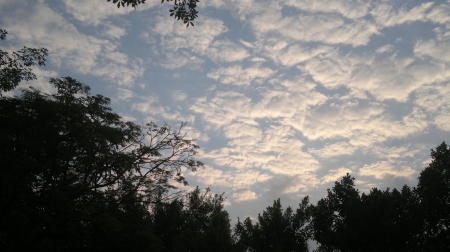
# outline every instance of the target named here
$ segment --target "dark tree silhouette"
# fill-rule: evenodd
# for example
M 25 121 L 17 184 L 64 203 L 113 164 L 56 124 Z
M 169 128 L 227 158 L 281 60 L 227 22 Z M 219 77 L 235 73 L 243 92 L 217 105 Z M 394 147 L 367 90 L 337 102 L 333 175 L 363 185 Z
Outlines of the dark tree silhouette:
M 154 220 L 154 231 L 156 235 L 160 237 L 164 245 L 164 251 L 189 251 L 206 252 L 213 251 L 226 252 L 231 251 L 232 244 L 231 239 L 230 221 L 228 213 L 223 208 L 223 204 L 224 200 L 223 195 L 212 195 L 209 187 L 203 194 L 198 187 L 195 190 L 186 195 L 184 199 L 175 200 L 169 203 L 158 204 L 154 210 L 153 216 Z
M 198 146 L 182 132 L 182 127 L 176 130 L 167 125 L 158 128 L 153 122 L 143 127 L 124 121 L 108 107 L 109 99 L 100 95 L 92 96 L 89 92 L 89 87 L 69 77 L 49 81 L 57 88 L 57 94 L 44 94 L 32 89 L 23 90 L 20 97 L 0 97 L 0 158 L 2 165 L 0 172 L 0 246 L 3 251 L 23 249 L 52 251 L 87 250 L 92 242 L 91 234 L 94 230 L 93 223 L 102 223 L 101 219 L 114 222 L 113 218 L 118 218 L 128 211 L 141 211 L 157 200 L 170 198 L 169 189 L 173 188 L 171 181 L 186 183 L 181 171 L 183 167 L 193 171 L 204 165 L 195 159 Z
M 250 218 L 245 219 L 243 223 L 238 220 L 234 230 L 234 251 L 253 251 L 257 252 L 292 251 L 308 251 L 307 241 L 310 236 L 307 226 L 310 219 L 309 208 L 309 198 L 305 196 L 295 213 L 290 206 L 283 212 L 280 199 L 276 200 L 272 206 L 267 207 L 263 214 L 258 214 L 258 222 L 253 225 Z
M 30 67 L 36 65 L 45 65 L 46 58 L 44 57 L 48 55 L 48 50 L 44 48 L 38 49 L 33 48 L 29 48 L 24 46 L 24 48 L 18 51 L 13 52 L 10 54 L 7 52 L 0 50 L 0 93 L 9 91 L 15 88 L 21 81 L 25 80 L 27 81 L 36 79 L 36 76 L 32 72 Z M 0 40 L 6 40 L 7 31 L 0 29 Z
M 417 189 L 424 216 L 424 220 L 422 246 L 428 251 L 450 251 L 450 150 L 447 144 L 444 142 L 434 150 L 431 150 L 431 154 L 432 160 L 428 167 L 427 167 L 421 172 Z

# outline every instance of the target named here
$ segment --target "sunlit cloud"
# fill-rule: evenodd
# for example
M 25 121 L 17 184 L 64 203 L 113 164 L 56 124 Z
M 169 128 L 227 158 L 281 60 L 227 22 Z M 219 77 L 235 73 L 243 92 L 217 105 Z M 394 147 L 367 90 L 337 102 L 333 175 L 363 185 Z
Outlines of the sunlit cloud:
M 32 68 L 39 80 L 21 83 L 21 88 L 30 85 L 51 93 L 49 78 L 70 75 L 91 86 L 93 91 L 112 98 L 112 107 L 126 120 L 131 120 L 139 124 L 153 121 L 160 125 L 167 123 L 176 126 L 182 121 L 188 123 L 183 132 L 201 146 L 201 159 L 208 165 L 194 173 L 186 173 L 191 189 L 198 184 L 201 188 L 210 185 L 226 192 L 228 208 L 249 208 L 248 215 L 256 216 L 255 202 L 265 201 L 269 204 L 279 197 L 297 198 L 301 195 L 311 195 L 313 201 L 326 195 L 326 187 L 348 173 L 356 177 L 357 187 L 365 192 L 372 187 L 398 186 L 391 181 L 415 181 L 418 174 L 430 161 L 429 150 L 448 138 L 450 130 L 450 2 L 330 0 L 278 1 L 267 0 L 217 1 L 200 1 L 199 19 L 189 28 L 168 15 L 169 6 L 156 1 L 147 2 L 137 8 L 118 8 L 108 1 L 0 0 L 1 28 L 9 32 L 7 39 L 1 42 L 1 49 L 7 51 L 17 50 L 24 46 L 49 48 L 48 66 Z

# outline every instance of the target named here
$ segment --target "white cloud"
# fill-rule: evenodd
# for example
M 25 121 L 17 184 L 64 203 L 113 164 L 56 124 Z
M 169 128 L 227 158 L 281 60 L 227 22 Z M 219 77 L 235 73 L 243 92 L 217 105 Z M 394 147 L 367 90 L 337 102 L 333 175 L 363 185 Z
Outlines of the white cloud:
M 336 52 L 332 52 L 326 56 L 321 57 L 317 57 L 310 60 L 303 65 L 298 67 L 303 71 L 309 73 L 314 80 L 322 84 L 328 88 L 336 88 L 345 85 L 349 85 L 351 78 L 354 65 L 351 59 L 344 56 L 340 55 Z
M 434 40 L 422 41 L 423 40 L 416 42 L 416 43 L 414 47 L 414 54 L 418 57 L 431 57 L 432 59 L 444 62 L 450 62 L 450 39 L 447 40 L 438 42 Z
M 321 180 L 322 183 L 326 183 L 336 181 L 340 181 L 340 179 L 348 173 L 352 173 L 352 170 L 342 167 L 341 168 L 329 170 L 327 175 L 323 176 Z
M 227 31 L 227 29 L 222 21 L 217 19 L 205 18 L 195 23 L 195 29 L 187 29 L 182 25 L 174 21 L 169 23 L 166 16 L 158 16 L 155 24 L 152 29 L 153 33 L 161 36 L 161 48 L 170 52 L 185 48 L 191 50 L 196 53 L 204 53 L 210 46 L 216 36 Z
M 392 51 L 393 47 L 393 45 L 388 44 L 383 46 L 382 46 L 377 49 L 376 48 L 376 53 L 381 53 L 379 54 L 387 52 Z
M 374 146 L 370 148 L 370 152 L 376 155 L 380 158 L 386 159 L 390 161 L 401 160 L 408 157 L 412 158 L 416 154 L 422 151 L 421 149 L 410 149 L 409 146 L 391 147 L 390 148 L 377 146 Z
M 432 10 L 427 13 L 426 17 L 433 22 L 440 23 L 449 23 L 450 21 L 450 17 L 448 14 L 450 11 L 450 2 L 447 1 L 446 3 L 443 3 L 439 5 L 435 4 L 433 6 Z
M 175 69 L 180 68 L 185 66 L 194 67 L 199 65 L 203 63 L 205 61 L 204 60 L 187 52 L 183 52 L 179 53 L 167 53 L 163 56 L 166 56 L 160 60 L 160 65 L 168 69 Z
M 383 114 L 379 114 L 384 110 L 376 106 L 363 108 L 354 107 L 354 105 L 334 105 L 332 104 L 320 107 L 316 110 L 311 110 L 303 125 L 298 125 L 298 129 L 310 140 L 319 139 L 348 138 L 351 144 L 355 146 L 367 146 L 374 142 L 384 141 L 390 138 L 398 139 L 406 137 L 410 134 L 420 132 L 429 125 L 426 114 L 419 108 L 414 109 L 407 115 L 398 120 Z
M 129 13 L 148 9 L 154 7 L 160 3 L 157 1 L 148 1 L 144 4 L 140 5 L 135 9 L 130 6 L 117 8 L 119 7 L 111 2 L 94 0 L 63 0 L 66 7 L 66 11 L 72 15 L 80 21 L 90 25 L 98 25 L 111 16 L 128 14 Z
M 274 62 L 280 63 L 285 66 L 292 66 L 317 56 L 317 55 L 331 51 L 331 47 L 323 46 L 319 46 L 314 48 L 303 46 L 297 44 L 290 46 L 286 46 L 289 44 L 285 41 L 281 41 L 273 46 L 266 46 L 265 49 L 266 53 L 274 60 Z M 281 43 L 283 46 L 279 47 Z
M 449 119 L 450 111 L 450 85 L 446 82 L 437 84 L 429 85 L 425 85 L 415 92 L 416 98 L 414 103 L 422 108 L 427 112 L 430 119 L 440 130 L 450 131 Z
M 30 7 L 21 9 L 22 15 L 17 15 L 17 13 L 2 13 L 1 18 L 4 24 L 9 33 L 14 34 L 15 39 L 17 44 L 25 44 L 31 47 L 44 47 L 50 49 L 48 59 L 59 67 L 69 68 L 83 74 L 91 74 L 109 79 L 121 85 L 129 86 L 133 84 L 135 79 L 143 74 L 142 62 L 138 60 L 130 60 L 128 56 L 122 53 L 118 52 L 117 46 L 106 40 L 99 39 L 95 37 L 82 34 L 62 16 L 51 9 L 44 3 L 41 2 Z M 25 3 L 17 1 L 18 6 Z
M 391 176 L 411 178 L 417 172 L 409 167 L 397 163 L 393 163 L 388 161 L 382 161 L 367 165 L 363 165 L 365 166 L 358 171 L 361 176 L 372 176 L 378 179 L 382 179 L 387 176 Z
M 104 34 L 109 37 L 114 39 L 118 39 L 126 34 L 126 33 L 125 29 L 111 24 L 105 24 L 105 29 Z
M 118 88 L 117 91 L 118 91 L 118 95 L 117 95 L 119 100 L 127 100 L 135 96 L 133 92 L 130 90 L 129 90 L 122 88 Z
M 219 40 L 213 42 L 210 47 L 206 50 L 206 54 L 215 62 L 227 62 L 240 61 L 246 58 L 250 55 L 244 48 L 228 40 Z
M 379 34 L 379 32 L 375 25 L 364 19 L 359 19 L 352 22 L 348 22 L 343 18 L 334 14 L 317 14 L 313 15 L 301 14 L 292 17 L 282 16 L 280 12 L 271 12 L 264 15 L 259 15 L 254 17 L 251 22 L 253 28 L 256 34 L 260 37 L 272 36 L 276 34 L 283 37 L 291 40 L 308 42 L 317 41 L 328 44 L 348 44 L 354 46 L 366 45 L 372 35 Z
M 214 185 L 228 187 L 233 189 L 231 190 L 239 190 L 246 189 L 250 187 L 259 183 L 263 183 L 267 181 L 273 177 L 255 170 L 241 170 L 225 172 L 224 171 L 207 166 L 205 169 L 191 175 L 196 177 L 200 181 L 204 184 L 209 185 Z
M 320 13 L 320 12 L 333 13 L 337 12 L 347 18 L 352 19 L 361 18 L 368 14 L 368 11 L 370 7 L 370 2 L 357 0 L 358 1 L 338 0 L 308 0 L 302 1 L 290 0 L 284 3 L 288 6 L 292 6 L 305 11 Z
M 208 72 L 208 77 L 212 78 L 219 81 L 224 84 L 241 85 L 249 85 L 253 83 L 262 83 L 266 79 L 275 73 L 275 71 L 269 68 L 252 67 L 244 68 L 238 64 L 234 66 L 224 68 L 223 67 L 209 73 Z
M 356 149 L 356 147 L 347 142 L 338 142 L 336 143 L 330 144 L 326 144 L 323 149 L 318 149 L 312 148 L 308 149 L 308 153 L 309 152 L 316 155 L 323 159 L 328 159 L 332 157 L 344 155 L 350 155 L 354 153 Z
M 246 191 L 243 191 L 235 193 L 232 195 L 236 202 L 246 201 L 253 200 L 257 198 L 257 196 L 255 192 L 248 190 L 244 190 Z
M 196 102 L 190 107 L 193 111 L 202 115 L 204 120 L 215 125 L 226 125 L 230 123 L 234 120 L 241 118 L 249 118 L 250 114 L 251 102 L 250 98 L 242 94 L 232 91 L 227 92 L 219 91 L 214 98 L 209 99 L 205 97 L 198 98 Z
M 179 102 L 182 101 L 186 100 L 187 96 L 187 94 L 179 90 L 172 92 L 172 99 Z
M 412 8 L 408 10 L 406 7 L 396 8 L 390 2 L 386 1 L 374 7 L 371 12 L 372 15 L 375 19 L 378 24 L 387 27 L 398 25 L 408 22 L 421 21 L 426 20 L 426 12 L 433 6 L 433 2 L 422 3 L 421 5 Z

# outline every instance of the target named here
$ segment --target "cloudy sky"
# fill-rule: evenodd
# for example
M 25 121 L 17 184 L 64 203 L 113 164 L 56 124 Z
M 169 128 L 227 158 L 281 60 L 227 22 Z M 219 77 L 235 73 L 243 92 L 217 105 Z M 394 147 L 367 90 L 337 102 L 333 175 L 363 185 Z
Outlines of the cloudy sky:
M 12 51 L 24 46 L 49 48 L 48 65 L 34 69 L 39 81 L 24 83 L 51 92 L 48 77 L 70 76 L 92 87 L 92 93 L 99 93 L 112 99 L 112 107 L 125 119 L 140 124 L 153 121 L 160 125 L 166 122 L 176 127 L 182 121 L 187 122 L 189 134 L 197 139 L 206 168 L 195 173 L 185 172 L 191 186 L 212 186 L 214 193 L 226 192 L 228 212 L 235 221 L 237 217 L 255 216 L 276 199 L 281 198 L 283 206 L 297 206 L 303 196 L 310 195 L 313 203 L 325 195 L 334 182 L 347 173 L 356 177 L 357 186 L 362 192 L 373 188 L 398 188 L 405 184 L 415 186 L 420 172 L 429 162 L 430 149 L 450 138 L 450 1 L 375 0 L 371 1 L 355 0 L 200 0 L 198 20 L 189 28 L 169 17 L 170 4 L 163 4 L 158 0 L 149 0 L 135 10 L 131 8 L 118 8 L 105 0 L 0 0 L 0 28 L 8 30 L 7 40 L 0 43 L 1 50 Z

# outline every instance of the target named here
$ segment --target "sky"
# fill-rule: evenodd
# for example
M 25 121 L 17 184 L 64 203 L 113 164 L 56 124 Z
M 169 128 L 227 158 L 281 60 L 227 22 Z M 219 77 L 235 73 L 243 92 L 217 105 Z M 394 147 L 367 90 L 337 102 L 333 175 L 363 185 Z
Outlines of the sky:
M 111 107 L 125 119 L 141 125 L 151 121 L 159 125 L 167 123 L 177 129 L 182 121 L 187 123 L 186 133 L 197 140 L 205 167 L 195 172 L 184 171 L 191 188 L 211 186 L 214 193 L 225 192 L 226 208 L 234 222 L 238 218 L 255 217 L 279 197 L 284 207 L 291 206 L 295 209 L 306 194 L 314 204 L 324 196 L 334 183 L 347 173 L 355 177 L 356 186 L 362 193 L 374 188 L 400 188 L 405 184 L 415 187 L 420 172 L 430 163 L 430 150 L 444 141 L 450 141 L 450 1 L 374 0 L 267 0 L 201 0 L 198 7 L 199 17 L 190 28 L 168 16 L 172 5 L 158 0 L 149 0 L 136 8 L 119 8 L 105 0 L 0 0 L 0 28 L 8 31 L 7 39 L 0 42 L 0 48 L 10 52 L 23 46 L 49 49 L 46 66 L 33 68 L 39 80 L 21 83 L 23 87 L 32 86 L 47 92 L 55 91 L 48 83 L 49 78 L 70 76 L 92 87 L 92 93 L 111 97 Z

